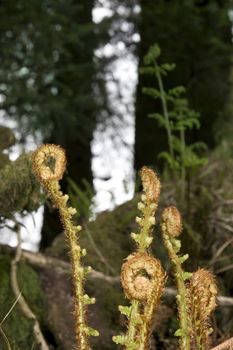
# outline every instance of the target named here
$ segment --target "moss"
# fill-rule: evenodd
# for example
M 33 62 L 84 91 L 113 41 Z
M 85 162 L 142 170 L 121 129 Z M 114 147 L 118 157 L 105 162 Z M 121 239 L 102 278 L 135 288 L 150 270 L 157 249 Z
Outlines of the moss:
M 0 153 L 0 169 L 1 169 L 6 165 L 10 163 L 10 161 L 8 155 L 4 154 L 5 153 Z
M 97 303 L 100 308 L 105 315 L 101 317 L 107 320 L 110 326 L 119 327 L 118 320 L 119 316 L 116 311 L 119 305 L 125 302 L 125 299 L 120 285 L 116 284 L 112 285 L 107 282 L 103 282 L 103 280 L 96 279 L 92 279 L 87 282 L 87 286 L 86 288 L 88 293 L 93 296 L 97 298 Z M 100 297 L 98 300 L 98 295 Z
M 96 304 L 89 308 L 89 312 L 91 313 L 90 318 L 93 326 L 100 331 L 101 337 L 91 339 L 93 348 L 97 350 L 110 350 L 117 349 L 115 345 L 112 341 L 112 336 L 118 333 L 122 330 L 120 323 L 120 319 L 121 315 L 118 311 L 118 305 L 121 305 L 126 302 L 119 284 L 112 285 L 102 280 L 97 279 L 87 280 L 86 289 L 88 294 L 94 296 L 96 299 Z
M 40 280 L 36 272 L 30 267 L 23 262 L 21 262 L 19 266 L 18 275 L 18 281 L 20 289 L 21 290 L 23 291 L 23 294 L 26 299 L 28 303 L 31 307 L 32 311 L 36 314 L 40 322 L 41 320 L 42 322 L 44 313 L 46 310 L 46 304 L 40 284 Z
M 14 308 L 4 322 L 2 327 L 7 336 L 13 350 L 19 350 L 30 349 L 35 342 L 32 329 L 32 322 L 24 317 L 17 303 Z M 44 313 L 45 313 L 46 307 L 38 276 L 31 268 L 23 263 L 20 263 L 18 278 L 20 288 L 33 311 L 36 313 L 37 317 L 41 320 Z M 0 258 L 0 282 L 1 280 L 0 289 L 0 319 L 1 321 L 8 312 L 16 299 L 12 292 L 10 282 L 10 259 L 9 255 L 2 255 Z M 2 338 L 0 336 L 0 348 L 5 350 L 6 346 Z M 34 347 L 34 350 L 38 349 Z
M 0 151 L 4 150 L 10 147 L 15 144 L 16 140 L 15 136 L 13 132 L 10 128 L 4 126 L 0 126 Z
M 41 195 L 40 194 L 39 185 L 36 180 L 31 170 L 31 159 L 30 154 L 22 154 L 17 160 L 6 165 L 1 169 L 0 174 L 1 181 L 0 186 L 0 210 L 1 216 L 6 218 L 12 216 L 16 212 L 20 212 L 24 210 L 28 211 L 32 211 L 38 208 L 40 204 Z

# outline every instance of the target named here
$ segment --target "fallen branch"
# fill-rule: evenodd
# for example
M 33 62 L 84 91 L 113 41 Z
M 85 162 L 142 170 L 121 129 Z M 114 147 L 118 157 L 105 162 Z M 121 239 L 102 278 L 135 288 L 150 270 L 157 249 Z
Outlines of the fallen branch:
M 69 263 L 60 259 L 52 257 L 39 253 L 34 253 L 26 250 L 22 250 L 21 254 L 24 259 L 30 264 L 36 267 L 44 268 L 48 268 L 52 269 L 58 273 L 63 274 L 71 274 L 71 268 Z M 110 276 L 103 273 L 99 271 L 92 269 L 93 270 L 89 273 L 89 277 L 95 279 L 95 278 L 104 280 L 112 284 L 120 283 L 120 279 L 119 276 Z M 224 296 L 218 296 L 217 301 L 218 299 L 218 305 L 222 307 L 233 306 L 233 298 Z M 176 289 L 167 287 L 165 290 L 165 296 L 169 296 L 173 297 L 176 296 Z M 0 245 L 3 249 L 11 251 L 14 249 L 4 245 Z
M 54 258 L 44 255 L 40 253 L 34 253 L 27 251 L 23 251 L 23 256 L 30 264 L 42 267 L 50 267 L 55 269 L 59 273 L 70 273 L 70 264 L 67 262 L 59 260 L 61 259 Z M 90 278 L 95 278 L 102 279 L 110 283 L 120 283 L 120 279 L 117 275 L 116 277 L 109 276 L 99 271 L 93 270 L 89 273 Z M 229 297 L 221 296 L 217 298 L 219 306 L 233 306 L 233 298 Z M 176 291 L 174 288 L 170 288 L 166 287 L 165 290 L 165 296 L 176 296 Z
M 220 344 L 210 350 L 223 350 L 227 349 L 232 350 L 233 348 L 233 337 L 229 339 Z

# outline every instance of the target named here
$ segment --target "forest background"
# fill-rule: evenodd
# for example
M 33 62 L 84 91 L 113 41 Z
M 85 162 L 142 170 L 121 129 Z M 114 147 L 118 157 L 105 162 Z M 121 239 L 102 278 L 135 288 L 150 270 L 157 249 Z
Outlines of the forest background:
M 233 6 L 232 1 L 184 0 L 180 1 L 118 0 L 100 1 L 88 0 L 74 1 L 70 0 L 18 1 L 2 1 L 0 5 L 0 101 L 1 117 L 0 202 L 1 231 L 8 225 L 14 231 L 16 218 L 21 222 L 23 216 L 45 205 L 41 235 L 39 261 L 35 262 L 34 254 L 26 252 L 20 267 L 20 283 L 41 324 L 46 339 L 51 349 L 69 349 L 74 343 L 70 282 L 67 278 L 67 265 L 57 266 L 59 260 L 52 260 L 51 266 L 42 266 L 42 257 L 58 259 L 65 264 L 68 260 L 65 244 L 57 214 L 32 180 L 27 156 L 22 155 L 13 163 L 8 156 L 14 144 L 25 145 L 29 135 L 35 144 L 44 143 L 55 143 L 65 148 L 68 161 L 66 176 L 62 183 L 63 190 L 70 194 L 72 205 L 78 208 L 78 221 L 84 226 L 82 241 L 88 252 L 86 260 L 100 275 L 93 274 L 87 284 L 88 292 L 99 299 L 90 316 L 91 321 L 97 329 L 100 323 L 102 335 L 99 340 L 93 339 L 94 349 L 114 349 L 111 338 L 124 324 L 117 312 L 117 306 L 123 298 L 118 278 L 122 261 L 131 251 L 130 233 L 134 227 L 139 188 L 137 173 L 143 165 L 150 166 L 159 173 L 163 186 L 161 207 L 172 204 L 180 208 L 184 219 L 183 250 L 191 255 L 186 267 L 192 271 L 200 266 L 206 266 L 216 274 L 221 296 L 231 296 L 233 292 L 232 264 L 233 226 L 232 204 L 233 200 L 232 180 L 233 126 L 233 99 L 232 38 Z M 142 92 L 144 87 L 158 87 L 155 78 L 139 73 L 149 48 L 156 43 L 161 47 L 160 63 L 175 63 L 176 68 L 163 77 L 165 91 L 181 85 L 186 88 L 186 95 L 190 108 L 200 113 L 200 129 L 193 128 L 186 133 L 186 141 L 189 146 L 200 140 L 207 146 L 200 154 L 208 160 L 201 166 L 187 168 L 185 199 L 180 196 L 179 178 L 173 176 L 166 159 L 157 156 L 162 152 L 168 151 L 167 131 L 148 115 L 152 113 L 163 113 L 163 108 L 160 99 L 154 99 Z M 135 181 L 135 194 L 131 191 L 131 200 L 111 211 L 93 215 L 94 180 L 92 163 L 93 155 L 92 141 L 96 130 L 105 130 L 110 124 L 116 149 L 120 143 L 125 149 L 130 148 L 129 167 L 133 168 L 131 182 Z M 157 349 L 174 349 L 177 341 L 173 336 L 177 321 L 174 312 L 173 300 L 171 296 L 161 308 L 159 319 L 163 319 L 153 333 L 153 347 Z M 3 326 L 14 349 L 31 349 L 33 342 L 30 322 L 23 318 L 16 306 Z M 0 290 L 1 320 L 6 315 L 15 299 L 10 287 L 10 262 L 14 251 L 5 244 L 0 246 Z M 216 344 L 233 335 L 233 305 L 229 301 L 227 305 L 220 305 L 213 318 L 214 332 L 212 343 Z M 132 80 L 131 100 L 126 99 L 114 70 L 120 70 L 119 59 L 127 62 L 129 57 L 136 67 L 137 83 L 123 70 L 121 79 Z M 152 246 L 169 271 L 169 264 L 159 238 L 159 232 Z M 135 132 L 134 142 L 128 143 L 125 135 L 119 132 L 120 126 L 127 129 L 130 122 Z M 102 171 L 102 181 L 107 183 L 112 175 Z M 6 122 L 15 121 L 13 130 L 6 129 Z M 67 304 L 67 311 L 60 310 L 58 306 Z M 131 115 L 131 122 L 124 118 L 124 114 Z M 0 345 L 4 348 L 4 342 L 0 338 Z M 99 17 L 93 15 L 99 11 Z

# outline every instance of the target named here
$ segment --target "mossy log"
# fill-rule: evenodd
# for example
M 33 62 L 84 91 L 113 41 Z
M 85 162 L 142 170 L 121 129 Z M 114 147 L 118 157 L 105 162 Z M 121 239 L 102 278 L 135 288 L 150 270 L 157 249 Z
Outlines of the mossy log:
M 56 349 L 65 350 L 75 348 L 75 341 L 73 313 L 72 283 L 67 266 L 69 267 L 68 263 L 44 257 L 45 263 L 43 265 L 43 256 L 35 253 L 27 253 L 35 258 L 28 259 L 26 254 L 22 254 L 22 258 L 18 270 L 18 281 L 20 289 L 30 307 L 35 314 L 41 326 L 42 331 L 50 349 Z M 102 274 L 95 274 L 87 280 L 86 291 L 97 298 L 97 303 L 89 308 L 89 313 L 88 317 L 92 326 L 98 328 L 101 333 L 101 337 L 97 339 L 93 339 L 93 345 L 95 349 L 112 349 L 111 338 L 120 326 L 118 320 L 117 305 L 121 303 L 123 298 L 119 283 L 110 279 L 104 279 Z M 32 349 L 40 350 L 40 348 L 36 343 L 32 333 L 33 321 L 27 319 L 22 313 L 17 302 L 15 306 L 1 326 L 11 345 L 12 350 L 28 350 Z M 12 291 L 10 277 L 10 263 L 15 250 L 5 246 L 0 246 L 0 322 L 8 313 L 16 299 Z M 3 338 L 0 336 L 0 349 L 8 350 Z M 31 260 L 30 264 L 27 260 Z
M 41 201 L 41 196 L 40 187 L 33 174 L 31 168 L 31 157 L 30 153 L 28 154 L 23 154 L 15 161 L 11 161 L 7 162 L 0 170 L 0 176 L 1 180 L 0 187 L 0 219 L 8 218 L 12 218 L 16 212 L 21 212 L 25 211 L 30 212 L 37 209 L 40 205 Z
M 72 286 L 70 276 L 70 264 L 66 261 L 38 253 L 23 251 L 18 273 L 18 280 L 20 288 L 26 300 L 40 322 L 41 328 L 50 349 L 67 350 L 75 347 L 74 321 L 72 313 L 73 309 Z M 116 345 L 112 344 L 111 337 L 124 328 L 124 321 L 117 311 L 117 305 L 126 303 L 121 292 L 119 276 L 109 276 L 93 269 L 86 282 L 86 291 L 97 299 L 96 304 L 90 307 L 88 316 L 91 325 L 100 331 L 100 337 L 92 339 L 92 345 L 95 350 L 106 349 L 116 349 Z M 32 330 L 32 322 L 24 317 L 17 303 L 1 326 L 7 336 L 13 350 L 31 350 L 33 344 L 33 349 L 40 350 L 36 345 Z M 172 306 L 176 292 L 171 288 L 165 288 L 166 303 L 161 304 L 156 314 L 155 323 L 156 335 L 161 343 L 168 344 L 167 335 L 168 328 L 170 333 L 169 349 L 175 349 L 175 342 L 172 333 L 176 326 L 176 316 Z M 14 253 L 14 249 L 1 245 L 0 250 L 0 323 L 10 310 L 16 299 L 12 292 L 10 280 L 10 263 Z M 227 306 L 229 311 L 233 309 L 233 298 L 219 297 L 218 303 L 223 306 Z M 0 350 L 7 349 L 4 339 L 0 335 Z

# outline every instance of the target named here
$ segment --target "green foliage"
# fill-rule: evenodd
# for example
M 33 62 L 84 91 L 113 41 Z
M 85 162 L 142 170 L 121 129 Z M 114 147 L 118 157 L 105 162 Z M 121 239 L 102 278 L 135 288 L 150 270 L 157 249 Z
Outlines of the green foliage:
M 216 137 L 222 131 L 224 124 L 228 123 L 222 136 L 225 137 L 226 132 L 230 133 L 232 123 L 231 118 L 232 113 L 226 110 L 226 103 L 230 102 L 232 107 L 232 97 L 229 102 L 229 96 L 232 90 L 232 76 L 231 72 L 232 62 L 232 37 L 231 30 L 232 24 L 228 14 L 232 7 L 232 1 L 195 1 L 191 0 L 169 1 L 160 0 L 156 1 L 145 0 L 140 3 L 141 9 L 139 28 L 139 32 L 141 39 L 139 65 L 143 66 L 143 60 L 149 49 L 155 42 L 159 44 L 164 62 L 176 62 L 176 68 L 163 77 L 166 92 L 175 86 L 182 85 L 186 87 L 188 100 L 192 109 L 199 111 L 203 118 L 198 133 L 187 132 L 187 145 L 199 139 L 204 141 L 210 149 L 220 143 Z M 135 157 L 136 169 L 138 170 L 145 164 L 154 164 L 154 155 L 159 153 L 165 149 L 167 144 L 166 135 L 156 124 L 149 120 L 145 121 L 145 116 L 154 111 L 161 113 L 160 102 L 149 98 L 141 92 L 144 86 L 154 87 L 154 74 L 139 75 L 136 105 L 136 148 Z M 162 168 L 165 163 L 161 160 L 156 162 L 157 167 Z
M 165 160 L 173 176 L 177 177 L 182 179 L 182 198 L 184 201 L 185 183 L 187 180 L 187 171 L 189 176 L 202 165 L 206 164 L 207 160 L 201 154 L 207 148 L 203 142 L 195 142 L 191 144 L 187 144 L 186 139 L 187 132 L 200 128 L 200 114 L 189 107 L 188 100 L 183 95 L 186 91 L 185 87 L 179 86 L 171 88 L 166 92 L 164 88 L 163 77 L 176 68 L 174 64 L 160 64 L 159 60 L 161 53 L 161 48 L 156 44 L 150 48 L 144 59 L 144 65 L 140 70 L 140 74 L 153 75 L 158 83 L 158 88 L 144 87 L 143 92 L 154 99 L 159 99 L 162 106 L 162 113 L 155 113 L 149 114 L 149 117 L 157 121 L 158 125 L 166 130 L 168 140 L 169 152 L 164 151 L 159 154 L 159 157 Z

